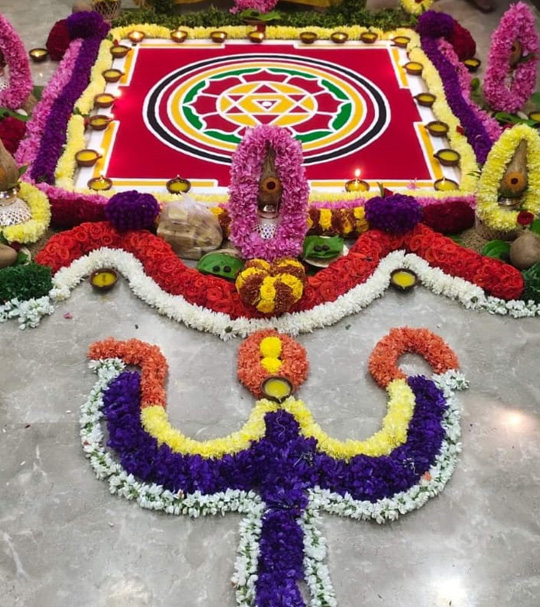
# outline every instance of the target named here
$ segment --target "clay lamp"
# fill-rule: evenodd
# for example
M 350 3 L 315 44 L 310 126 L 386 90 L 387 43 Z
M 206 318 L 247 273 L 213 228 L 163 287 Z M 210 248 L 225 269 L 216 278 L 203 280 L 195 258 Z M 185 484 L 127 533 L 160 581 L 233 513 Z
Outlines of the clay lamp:
M 378 39 L 378 35 L 374 32 L 368 32 L 363 32 L 360 36 L 360 40 L 363 42 L 367 44 L 371 44 L 375 43 Z
M 180 30 L 179 29 L 172 31 L 170 34 L 171 39 L 176 43 L 183 43 L 186 39 L 188 35 L 188 32 L 184 30 Z
M 331 41 L 337 44 L 344 44 L 348 39 L 348 34 L 344 32 L 333 32 L 330 37 Z
M 369 183 L 365 181 L 360 179 L 360 169 L 355 170 L 355 178 L 346 182 L 345 185 L 345 190 L 348 192 L 367 192 L 370 188 Z
M 435 101 L 436 100 L 436 96 L 430 93 L 421 93 L 417 95 L 414 98 L 420 106 L 427 107 L 431 107 Z
M 416 285 L 418 281 L 417 275 L 413 272 L 407 269 L 400 269 L 402 268 L 392 271 L 390 278 L 390 283 L 392 287 L 399 291 L 403 293 L 408 292 L 413 289 Z
M 118 280 L 118 274 L 115 270 L 108 268 L 97 270 L 90 275 L 89 280 L 92 286 L 95 290 L 100 292 L 104 292 L 108 291 L 114 287 Z
M 110 93 L 102 93 L 94 96 L 94 107 L 101 108 L 108 108 L 112 106 L 116 100 L 116 97 Z
M 144 39 L 146 35 L 142 32 L 137 30 L 134 30 L 129 33 L 127 37 L 134 45 L 141 43 Z
M 105 191 L 110 190 L 113 184 L 112 180 L 104 176 L 100 175 L 101 176 L 90 179 L 87 184 L 89 189 L 96 191 Z
M 112 117 L 106 115 L 99 114 L 88 117 L 88 125 L 92 129 L 97 131 L 106 129 L 112 120 Z
M 124 74 L 121 70 L 115 69 L 108 69 L 101 73 L 102 74 L 106 82 L 110 83 L 114 83 L 119 81 L 122 77 Z
M 281 404 L 282 403 L 293 394 L 294 389 L 292 383 L 286 378 L 278 376 L 271 376 L 263 381 L 261 387 L 261 391 L 264 397 L 270 400 Z
M 212 31 L 210 35 L 210 39 L 215 43 L 224 43 L 228 36 L 227 32 L 221 31 Z
M 88 149 L 84 149 L 79 151 L 75 155 L 75 159 L 79 167 L 92 167 L 97 161 L 101 156 L 96 150 Z
M 42 48 L 34 48 L 29 51 L 29 55 L 33 62 L 38 63 L 44 62 L 47 58 L 48 56 L 48 52 L 46 49 Z
M 131 49 L 127 46 L 118 44 L 111 47 L 110 50 L 111 55 L 116 59 L 124 58 L 128 53 Z
M 253 43 L 261 43 L 264 41 L 265 37 L 265 33 L 261 31 L 256 31 L 256 30 L 248 33 L 248 39 Z
M 300 35 L 300 39 L 302 43 L 307 44 L 313 44 L 318 38 L 318 37 L 317 33 L 309 31 L 305 31 L 307 32 L 301 32 Z
M 431 135 L 435 137 L 444 137 L 448 134 L 449 128 L 447 124 L 441 121 L 432 121 L 426 125 L 426 128 Z
M 528 114 L 528 117 L 529 119 L 540 123 L 540 111 L 533 111 Z
M 445 148 L 438 151 L 433 155 L 439 161 L 441 165 L 451 167 L 458 166 L 460 162 L 460 154 L 454 150 Z
M 401 48 L 406 48 L 410 41 L 410 37 L 399 35 L 401 36 L 398 36 L 394 37 L 392 41 L 394 46 Z
M 480 66 L 481 65 L 481 61 L 479 59 L 475 58 L 469 58 L 471 59 L 467 59 L 463 62 L 469 71 L 470 72 L 476 72 Z
M 169 193 L 175 194 L 186 193 L 190 191 L 191 187 L 191 183 L 189 180 L 179 177 L 181 176 L 176 176 L 175 178 L 171 179 L 166 183 L 166 187 Z
M 404 68 L 408 74 L 413 75 L 421 75 L 423 70 L 423 66 L 422 64 L 418 62 L 410 61 L 404 65 Z
M 457 190 L 459 188 L 459 184 L 453 180 L 449 179 L 443 177 L 443 178 L 435 181 L 434 186 L 435 190 L 444 192 L 447 191 Z

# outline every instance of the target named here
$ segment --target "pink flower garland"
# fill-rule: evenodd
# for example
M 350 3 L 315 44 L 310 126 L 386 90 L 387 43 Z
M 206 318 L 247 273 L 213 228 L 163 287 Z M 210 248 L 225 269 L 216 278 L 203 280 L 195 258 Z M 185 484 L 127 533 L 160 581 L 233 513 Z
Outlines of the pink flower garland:
M 496 142 L 502 133 L 502 128 L 497 121 L 479 107 L 470 97 L 471 85 L 471 74 L 464 64 L 460 61 L 452 45 L 444 39 L 440 39 L 438 42 L 440 50 L 449 62 L 453 65 L 456 70 L 463 97 L 473 112 L 483 124 L 492 141 Z
M 235 6 L 229 11 L 233 14 L 247 10 L 255 10 L 262 14 L 269 12 L 274 9 L 276 5 L 278 0 L 234 0 Z
M 243 256 L 249 259 L 261 258 L 271 262 L 282 257 L 295 257 L 300 254 L 307 229 L 307 209 L 309 194 L 309 188 L 302 163 L 303 159 L 300 143 L 294 140 L 286 129 L 264 125 L 248 131 L 233 155 L 231 170 L 230 198 L 228 206 L 231 218 L 231 230 L 230 239 L 240 250 Z M 280 219 L 274 238 L 263 239 L 256 229 L 258 222 L 257 209 L 259 181 L 267 146 L 271 146 L 275 152 L 275 167 L 282 184 L 282 197 L 279 214 Z
M 31 93 L 33 84 L 28 58 L 23 44 L 16 32 L 9 22 L 0 14 L 0 48 L 3 52 L 4 58 L 9 69 L 9 84 L 8 88 L 0 91 L 0 106 L 6 107 L 13 110 L 19 109 L 24 103 Z
M 72 42 L 57 69 L 50 82 L 44 90 L 42 98 L 34 111 L 31 119 L 28 124 L 26 137 L 19 146 L 15 159 L 19 165 L 31 165 L 34 161 L 37 155 L 39 148 L 38 142 L 40 141 L 51 109 L 56 99 L 70 79 L 83 39 L 77 39 Z M 27 175 L 31 174 L 28 170 Z
M 515 113 L 520 110 L 535 90 L 536 78 L 538 43 L 538 37 L 535 30 L 535 18 L 530 8 L 522 1 L 509 8 L 503 16 L 500 23 L 491 40 L 491 46 L 484 84 L 484 94 L 487 101 L 494 110 Z M 510 82 L 508 83 L 510 69 L 509 62 L 512 46 L 516 40 L 522 44 L 522 51 L 526 60 L 518 64 L 510 75 Z

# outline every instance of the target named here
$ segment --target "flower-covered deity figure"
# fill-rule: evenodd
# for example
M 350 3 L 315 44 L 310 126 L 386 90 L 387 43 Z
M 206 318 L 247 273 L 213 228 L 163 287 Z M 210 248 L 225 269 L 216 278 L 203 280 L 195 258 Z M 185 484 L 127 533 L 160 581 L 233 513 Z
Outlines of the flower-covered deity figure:
M 307 208 L 309 196 L 309 188 L 304 171 L 301 144 L 293 138 L 287 130 L 279 127 L 264 125 L 247 131 L 232 158 L 230 194 L 228 208 L 231 219 L 230 238 L 246 259 L 260 258 L 270 262 L 283 257 L 295 257 L 300 254 L 307 229 Z

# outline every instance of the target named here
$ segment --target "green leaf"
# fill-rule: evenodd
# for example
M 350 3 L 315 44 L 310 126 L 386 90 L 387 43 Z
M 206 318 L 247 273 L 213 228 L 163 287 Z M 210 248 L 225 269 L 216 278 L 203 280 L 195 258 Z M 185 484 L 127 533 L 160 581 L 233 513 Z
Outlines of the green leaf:
M 24 175 L 28 168 L 28 165 L 22 165 L 18 168 L 19 178 L 23 176 L 21 175 Z
M 540 109 L 540 92 L 536 91 L 531 97 L 531 102 L 535 105 L 536 109 Z
M 536 218 L 537 219 L 534 219 L 529 228 L 531 232 L 540 235 L 540 219 Z
M 510 249 L 510 243 L 506 241 L 498 240 L 493 240 L 484 245 L 481 251 L 482 255 L 492 258 L 498 259 L 502 259 L 508 256 Z

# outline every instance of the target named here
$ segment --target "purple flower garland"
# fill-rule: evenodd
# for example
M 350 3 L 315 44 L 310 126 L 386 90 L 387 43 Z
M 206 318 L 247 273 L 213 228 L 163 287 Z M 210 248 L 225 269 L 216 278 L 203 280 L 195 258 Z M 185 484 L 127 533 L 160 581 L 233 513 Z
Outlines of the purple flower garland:
M 286 129 L 264 125 L 248 131 L 234 153 L 232 158 L 229 209 L 231 220 L 231 228 L 230 239 L 240 250 L 245 258 L 262 258 L 271 262 L 282 257 L 295 257 L 300 254 L 304 237 L 307 231 L 307 207 L 309 195 L 309 188 L 305 175 L 301 146 L 299 142 L 294 140 Z M 271 146 L 275 152 L 275 163 L 276 171 L 282 183 L 282 197 L 276 234 L 273 238 L 263 239 L 256 229 L 258 220 L 257 211 L 259 181 L 267 146 Z
M 485 163 L 488 154 L 492 146 L 492 141 L 483 123 L 473 112 L 462 94 L 459 79 L 455 68 L 445 56 L 440 52 L 437 39 L 426 36 L 421 36 L 421 47 L 438 72 L 444 87 L 447 102 L 453 113 L 459 120 L 466 133 L 467 138 L 475 153 L 477 160 L 480 164 Z
M 43 135 L 51 109 L 56 99 L 61 93 L 69 81 L 72 76 L 76 60 L 82 44 L 82 40 L 74 40 L 70 45 L 59 66 L 48 85 L 44 90 L 42 98 L 36 107 L 31 119 L 28 123 L 25 139 L 21 142 L 17 150 L 15 158 L 16 162 L 20 165 L 26 164 L 31 165 L 34 161 L 36 157 L 38 149 L 36 145 Z M 25 180 L 28 180 L 28 174 L 25 174 Z
M 0 48 L 2 51 L 9 70 L 9 87 L 0 91 L 0 105 L 15 110 L 20 108 L 28 98 L 32 90 L 32 77 L 28 58 L 23 43 L 8 20 L 0 14 Z
M 463 97 L 468 104 L 471 110 L 484 125 L 492 143 L 498 140 L 503 130 L 499 123 L 486 112 L 479 107 L 470 97 L 471 87 L 471 75 L 467 68 L 459 59 L 452 45 L 444 39 L 439 39 L 438 43 L 440 51 L 453 66 L 457 73 Z
M 88 26 L 88 20 L 75 19 L 74 33 L 84 34 L 88 36 L 83 41 L 73 66 L 71 77 L 58 97 L 54 100 L 45 124 L 37 155 L 30 171 L 30 178 L 35 181 L 54 182 L 55 170 L 59 158 L 62 152 L 66 136 L 66 127 L 77 100 L 83 93 L 88 84 L 91 70 L 96 60 L 102 40 L 108 30 L 108 25 L 96 25 L 96 19 L 90 19 L 95 26 L 95 35 L 90 35 L 90 30 L 83 28 Z M 68 19 L 68 27 L 75 16 L 74 15 Z M 104 22 L 100 17 L 97 21 Z
M 262 520 L 256 588 L 256 607 L 304 607 L 304 602 L 297 583 L 304 578 L 303 551 L 303 532 L 298 521 L 308 503 L 307 490 L 315 486 L 360 500 L 376 501 L 406 490 L 418 483 L 421 477 L 433 464 L 441 448 L 445 433 L 442 423 L 447 404 L 442 393 L 433 382 L 422 376 L 409 378 L 408 383 L 415 396 L 415 409 L 408 429 L 406 442 L 386 456 L 376 457 L 360 455 L 348 461 L 336 459 L 318 450 L 316 439 L 302 437 L 297 421 L 291 414 L 283 410 L 265 414 L 266 435 L 243 451 L 216 459 L 205 459 L 198 455 L 174 454 L 166 444 L 159 445 L 142 427 L 140 415 L 140 373 L 123 371 L 104 392 L 104 411 L 109 435 L 108 445 L 115 450 L 124 469 L 145 482 L 155 482 L 172 491 L 212 493 L 229 489 L 258 490 L 267 507 Z

